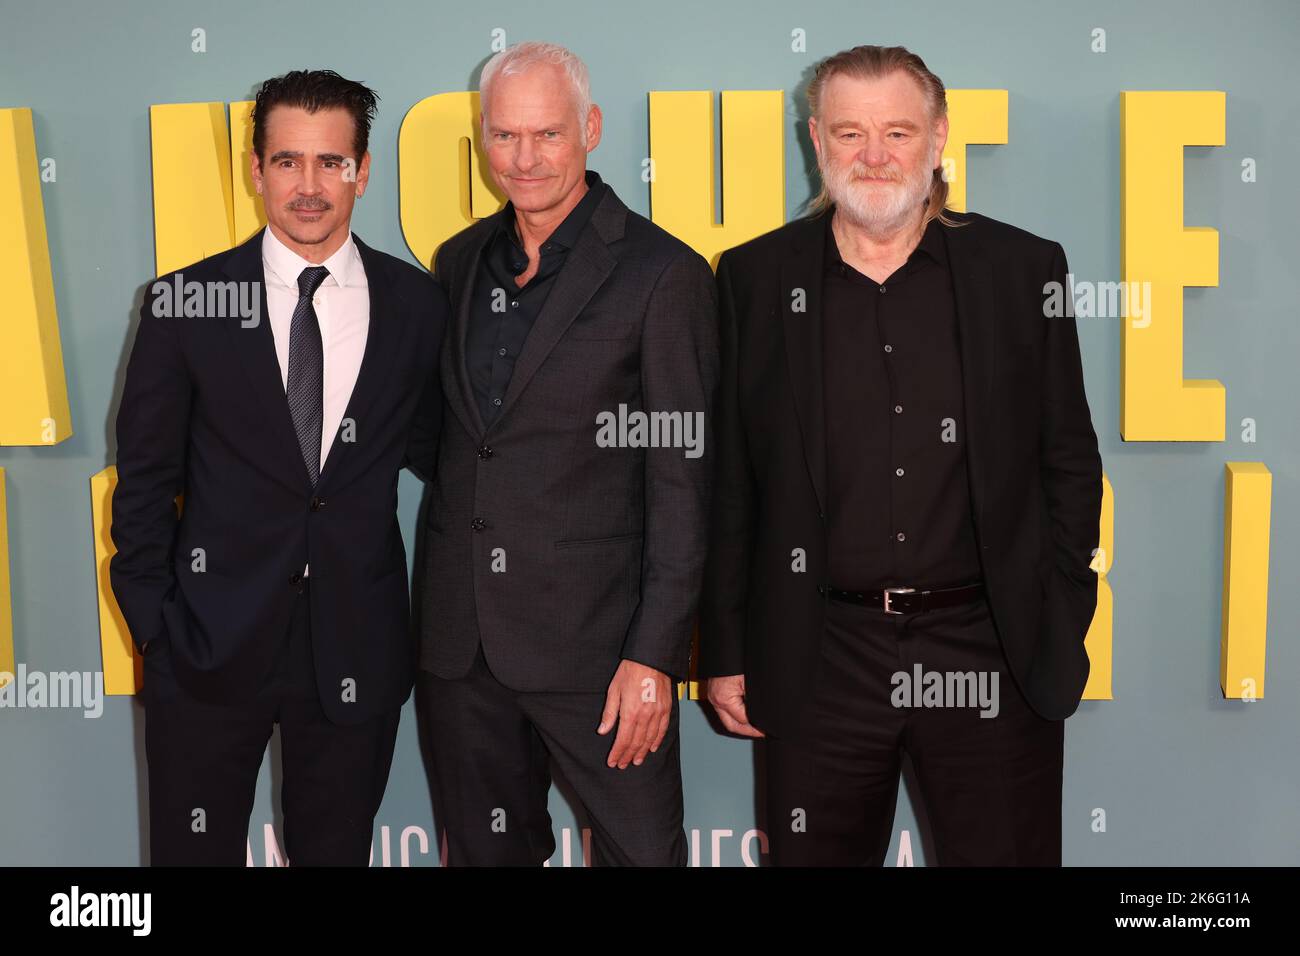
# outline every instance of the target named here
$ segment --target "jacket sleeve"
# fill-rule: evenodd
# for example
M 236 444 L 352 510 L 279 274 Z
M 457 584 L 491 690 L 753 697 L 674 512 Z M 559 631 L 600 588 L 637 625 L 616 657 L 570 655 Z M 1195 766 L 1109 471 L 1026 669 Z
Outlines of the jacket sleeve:
M 751 555 L 754 543 L 757 501 L 757 488 L 752 471 L 743 427 L 739 389 L 739 308 L 734 294 L 731 261 L 725 253 L 719 263 L 721 382 L 715 418 L 715 472 L 708 561 L 706 566 L 701 618 L 699 677 L 733 676 L 744 672 L 744 631 Z
M 154 314 L 155 296 L 149 291 L 140 310 L 140 322 L 128 364 L 116 425 L 117 451 L 117 481 L 112 499 L 111 536 L 116 552 L 110 560 L 110 582 L 137 649 L 166 631 L 161 607 L 175 585 L 172 551 L 178 520 L 176 499 L 184 491 L 192 384 L 180 341 L 180 318 Z
M 445 291 L 439 283 L 431 278 L 421 285 L 427 295 L 419 305 L 420 319 L 425 325 L 423 368 L 424 374 L 418 385 L 420 393 L 409 433 L 405 462 L 406 467 L 424 482 L 431 481 L 435 470 L 443 413 L 443 398 L 441 384 L 440 356 L 449 322 L 449 308 Z
M 646 448 L 644 460 L 645 511 L 640 600 L 626 636 L 621 657 L 648 665 L 679 680 L 687 678 L 692 634 L 706 555 L 712 460 L 712 417 L 718 381 L 717 291 L 708 262 L 692 251 L 683 251 L 665 267 L 650 296 L 641 337 L 641 384 L 644 411 L 682 414 L 684 435 L 693 434 L 694 448 Z
M 1085 391 L 1074 306 L 1068 299 L 1065 316 L 1047 317 L 1041 447 L 1041 478 L 1049 520 L 1054 555 L 1044 607 L 1045 621 L 1051 635 L 1083 642 L 1095 610 L 1097 598 L 1097 576 L 1090 566 L 1099 543 L 1102 490 L 1102 465 Z M 1068 267 L 1063 247 L 1056 243 L 1049 278 L 1068 290 Z

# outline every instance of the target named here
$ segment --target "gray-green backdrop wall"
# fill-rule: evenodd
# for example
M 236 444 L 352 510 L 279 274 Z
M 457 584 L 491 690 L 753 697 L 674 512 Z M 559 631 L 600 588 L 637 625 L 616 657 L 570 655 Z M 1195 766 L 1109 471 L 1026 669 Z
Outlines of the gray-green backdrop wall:
M 1086 701 L 1065 726 L 1064 859 L 1067 864 L 1279 864 L 1300 862 L 1297 605 L 1297 260 L 1295 157 L 1300 155 L 1294 57 L 1300 46 L 1300 5 L 1291 0 L 1240 3 L 1001 0 L 923 3 L 656 0 L 652 2 L 279 2 L 4 2 L 0 3 L 0 106 L 32 109 L 39 157 L 56 159 L 57 178 L 42 189 L 75 437 L 53 447 L 0 449 L 7 480 L 15 656 L 33 670 L 95 671 L 101 667 L 88 478 L 114 461 L 112 424 L 140 289 L 154 274 L 149 111 L 151 104 L 248 99 L 258 81 L 288 69 L 319 65 L 368 82 L 383 96 L 372 136 L 372 187 L 356 210 L 353 228 L 371 244 L 414 261 L 398 223 L 396 134 L 406 110 L 429 94 L 470 89 L 498 27 L 511 40 L 561 41 L 587 60 L 605 120 L 604 139 L 591 161 L 632 209 L 649 214 L 649 187 L 641 180 L 651 90 L 784 89 L 786 93 L 786 209 L 795 217 L 809 195 L 808 143 L 797 122 L 796 88 L 815 59 L 856 43 L 903 44 L 920 53 L 950 88 L 1009 89 L 1009 142 L 969 150 L 969 207 L 1063 243 L 1075 276 L 1097 282 L 1120 277 L 1120 91 L 1221 90 L 1227 93 L 1227 145 L 1185 149 L 1186 222 L 1220 231 L 1220 283 L 1186 293 L 1185 376 L 1218 379 L 1227 389 L 1227 441 L 1220 443 L 1124 443 L 1119 436 L 1120 319 L 1079 319 L 1087 391 L 1115 501 L 1113 701 Z M 70 709 L 0 709 L 0 864 L 135 864 L 144 858 L 143 712 L 135 698 L 112 697 L 97 720 Z M 1263 461 L 1274 474 L 1266 698 L 1253 704 L 1224 700 L 1218 685 L 1225 460 Z M 696 865 L 757 862 L 751 744 L 715 734 L 696 702 L 683 704 L 683 749 L 686 824 Z M 377 821 L 374 863 L 435 865 L 438 856 L 412 704 L 407 703 L 387 794 Z M 264 827 L 275 822 L 278 778 L 265 763 L 250 828 L 253 860 L 265 863 Z M 923 864 L 922 832 L 906 790 L 900 796 L 890 863 L 906 839 Z M 559 843 L 579 862 L 581 839 L 564 795 L 551 793 Z M 421 486 L 404 474 L 400 517 L 410 547 Z M 191 30 L 206 30 L 207 52 L 191 52 Z M 1244 444 L 1239 422 L 1256 421 L 1257 441 Z M 1257 162 L 1257 181 L 1242 182 L 1242 159 Z M 807 52 L 791 51 L 795 29 L 806 31 Z M 1094 29 L 1106 30 L 1106 52 L 1094 52 Z M 1095 830 L 1096 808 L 1105 810 L 1105 832 Z

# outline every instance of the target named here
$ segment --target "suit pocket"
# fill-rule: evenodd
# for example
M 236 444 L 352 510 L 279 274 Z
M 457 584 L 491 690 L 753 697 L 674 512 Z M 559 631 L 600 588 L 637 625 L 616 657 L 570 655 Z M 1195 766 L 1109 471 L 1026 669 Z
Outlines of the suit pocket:
M 554 547 L 558 549 L 597 547 L 613 545 L 640 540 L 644 536 L 640 531 L 616 536 L 591 539 L 581 539 L 556 541 Z
M 163 632 L 150 640 L 150 652 L 145 655 L 146 659 L 154 654 L 153 645 L 160 640 L 168 644 L 179 635 L 183 635 L 187 628 L 187 619 L 188 609 L 177 585 L 163 601 L 161 607 L 161 613 L 164 625 Z
M 628 313 L 609 310 L 596 310 L 581 313 L 569 328 L 566 335 L 577 340 L 618 340 L 627 338 L 638 333 L 640 328 L 639 317 Z

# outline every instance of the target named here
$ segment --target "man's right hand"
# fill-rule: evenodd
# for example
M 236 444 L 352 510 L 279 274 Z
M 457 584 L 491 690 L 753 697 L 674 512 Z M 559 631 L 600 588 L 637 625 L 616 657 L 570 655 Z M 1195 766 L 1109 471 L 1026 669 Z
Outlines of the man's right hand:
M 748 721 L 745 700 L 745 674 L 710 678 L 707 682 L 707 698 L 718 714 L 726 730 L 732 733 L 749 737 L 765 737 L 764 733 L 753 726 Z

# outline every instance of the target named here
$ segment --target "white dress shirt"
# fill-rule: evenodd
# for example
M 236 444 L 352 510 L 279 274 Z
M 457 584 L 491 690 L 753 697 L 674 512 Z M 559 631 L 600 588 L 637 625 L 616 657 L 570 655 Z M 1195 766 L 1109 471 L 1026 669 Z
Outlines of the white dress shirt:
M 323 353 L 323 395 L 320 467 L 322 471 L 356 383 L 364 355 L 369 329 L 369 293 L 365 269 L 350 232 L 343 245 L 322 264 L 330 272 L 314 294 L 313 303 L 321 334 Z M 300 298 L 298 279 L 303 270 L 314 266 L 280 241 L 268 226 L 263 233 L 262 252 L 269 319 L 284 388 L 287 384 L 292 316 Z

